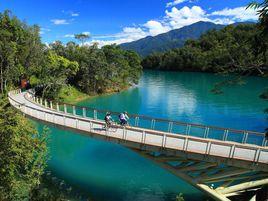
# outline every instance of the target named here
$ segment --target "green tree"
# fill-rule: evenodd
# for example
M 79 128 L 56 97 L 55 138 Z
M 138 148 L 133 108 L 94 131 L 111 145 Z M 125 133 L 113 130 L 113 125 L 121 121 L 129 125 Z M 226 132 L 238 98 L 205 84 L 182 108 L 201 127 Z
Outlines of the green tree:
M 98 48 L 96 44 L 89 46 L 80 46 L 72 42 L 68 42 L 65 47 L 61 44 L 56 45 L 51 45 L 53 51 L 54 51 L 61 56 L 66 58 L 72 61 L 76 61 L 79 65 L 79 69 L 75 76 L 72 76 L 68 78 L 69 83 L 76 87 L 80 90 L 88 94 L 102 93 L 105 92 L 117 91 L 129 86 L 137 83 L 140 77 L 142 70 L 141 61 L 139 56 L 134 52 L 130 51 L 126 51 L 115 45 L 110 45 Z
M 263 33 L 263 34 L 268 35 L 268 0 L 264 0 L 263 2 L 256 2 L 256 1 L 249 4 L 250 5 L 246 8 L 251 8 L 256 9 L 259 16 L 259 19 L 260 25 L 263 30 L 262 29 Z
M 76 34 L 75 37 L 75 39 L 79 40 L 82 44 L 82 46 L 83 46 L 87 39 L 88 40 L 90 37 L 90 35 L 85 33 L 79 33 L 81 34 Z
M 47 149 L 46 145 L 47 139 L 47 131 L 40 134 L 36 130 L 28 120 L 18 113 L 7 103 L 7 100 L 1 99 L 0 102 L 0 170 L 0 200 L 6 201 L 13 200 L 29 200 L 32 189 L 33 189 L 40 184 L 40 179 L 46 166 L 47 156 Z
M 21 77 L 28 77 L 34 70 L 40 66 L 43 61 L 43 53 L 44 47 L 41 43 L 39 35 L 39 27 L 35 25 L 33 26 L 29 26 L 19 20 L 19 19 L 12 15 L 10 11 L 5 11 L 2 13 L 0 13 L 0 90 L 2 94 L 7 90 L 8 86 L 17 85 Z
M 50 50 L 46 52 L 45 60 L 45 64 L 35 76 L 32 76 L 31 80 L 35 80 L 35 84 L 37 85 L 41 85 L 43 86 L 42 95 L 43 97 L 52 98 L 56 96 L 62 86 L 66 85 L 69 76 L 75 75 L 78 69 L 78 63 L 76 62 L 70 61 L 67 59 L 61 56 L 57 55 L 54 51 Z

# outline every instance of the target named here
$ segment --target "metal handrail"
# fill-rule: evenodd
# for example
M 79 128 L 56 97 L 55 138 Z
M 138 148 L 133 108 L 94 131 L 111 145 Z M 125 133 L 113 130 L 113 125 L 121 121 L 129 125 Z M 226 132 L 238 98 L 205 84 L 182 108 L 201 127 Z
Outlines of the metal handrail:
M 183 122 L 180 121 L 167 119 L 150 117 L 150 116 L 134 114 L 129 114 L 130 117 L 137 118 L 137 117 L 141 119 L 148 120 L 154 120 L 154 121 L 170 123 L 171 122 L 176 125 L 181 125 L 186 126 L 188 125 L 199 128 L 204 128 L 204 129 L 208 128 L 217 130 L 221 130 L 223 131 L 228 130 L 229 132 L 240 133 L 240 134 L 249 133 L 261 136 L 265 136 L 265 133 L 255 131 L 243 130 L 236 129 L 230 128 L 226 128 L 222 127 L 214 126 L 199 124 Z M 106 110 L 98 109 L 86 106 L 80 106 L 68 103 L 62 102 L 57 102 L 58 104 L 63 106 L 64 105 L 73 107 L 74 106 L 77 108 L 83 109 L 84 108 L 87 110 L 94 111 L 92 112 L 96 111 L 99 113 L 105 113 L 108 111 L 113 115 L 118 115 L 121 113 L 119 112 L 112 111 Z M 31 94 L 35 96 L 35 94 L 30 92 Z M 50 101 L 55 102 L 52 100 L 47 100 Z M 37 97 L 40 98 L 42 97 Z
M 247 144 L 247 145 L 235 142 L 231 142 L 234 144 L 232 145 L 230 145 L 228 142 L 219 140 L 211 139 L 204 139 L 193 136 L 189 136 L 179 135 L 173 133 L 169 133 L 161 131 L 158 131 L 147 129 L 136 127 L 127 127 L 127 129 L 132 130 L 141 131 L 145 131 L 149 134 L 150 133 L 161 136 L 168 136 L 176 138 L 184 138 L 193 139 L 197 140 L 201 142 L 208 142 L 212 141 L 218 144 L 220 144 L 232 146 L 234 145 L 237 147 L 253 149 L 258 149 L 268 151 L 268 147 L 254 146 L 250 144 Z M 55 111 L 47 111 L 26 105 L 17 101 L 8 94 L 8 97 L 13 101 L 19 105 L 23 105 L 23 106 L 36 111 L 54 115 L 58 116 L 67 117 L 73 119 L 79 119 L 84 121 L 91 122 L 99 124 L 104 124 L 106 123 L 98 120 L 80 117 L 81 116 L 75 116 L 71 114 L 67 114 L 63 112 Z
M 142 115 L 130 114 L 129 116 L 131 120 L 133 120 L 135 127 L 145 128 L 158 131 L 162 131 L 172 133 L 182 134 L 205 138 L 215 139 L 223 141 L 232 141 L 245 144 L 253 144 L 260 145 L 263 147 L 267 146 L 268 142 L 266 138 L 264 133 L 254 131 L 240 130 L 233 129 L 229 128 L 225 128 L 214 126 L 209 126 L 198 124 L 188 123 L 177 121 L 158 118 L 153 118 L 148 116 Z M 90 116 L 94 119 L 100 119 L 98 114 L 102 114 L 103 118 L 107 110 L 101 110 L 89 107 L 78 106 L 62 102 L 56 102 L 57 110 L 60 111 L 60 107 L 58 106 L 63 106 L 63 112 L 68 114 L 68 111 L 72 110 L 71 114 L 76 114 L 77 108 L 81 110 L 83 117 L 88 117 L 87 115 L 89 111 L 91 112 Z M 36 96 L 34 90 L 31 89 L 26 92 L 33 97 L 35 103 L 37 103 L 46 107 L 52 107 L 52 102 L 55 104 L 54 100 L 49 100 L 50 104 L 48 105 L 48 101 Z M 158 129 L 155 127 L 156 123 L 163 123 L 165 124 L 160 126 L 162 127 Z M 111 112 L 112 115 L 116 115 L 121 114 L 118 112 Z M 191 132 L 195 129 L 199 129 L 193 132 Z M 143 125 L 138 122 L 143 122 Z M 39 101 L 36 102 L 37 97 Z M 146 122 L 149 120 L 150 122 Z M 254 138 L 250 137 L 254 136 Z

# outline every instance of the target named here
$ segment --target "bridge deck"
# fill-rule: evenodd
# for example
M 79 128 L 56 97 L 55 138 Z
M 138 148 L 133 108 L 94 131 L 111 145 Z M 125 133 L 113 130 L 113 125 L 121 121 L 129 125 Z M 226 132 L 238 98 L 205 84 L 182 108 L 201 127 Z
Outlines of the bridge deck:
M 105 122 L 91 118 L 85 118 L 81 116 L 71 114 L 48 108 L 34 102 L 32 96 L 27 92 L 20 93 L 19 91 L 14 91 L 9 93 L 9 100 L 12 105 L 27 115 L 31 117 L 57 125 L 83 132 L 89 133 L 93 136 L 97 136 L 108 139 L 115 139 L 119 141 L 123 141 L 130 146 L 140 147 L 141 149 L 144 145 L 158 148 L 197 154 L 218 157 L 224 159 L 242 161 L 252 163 L 252 166 L 261 165 L 266 168 L 262 171 L 268 171 L 268 147 L 255 145 L 238 143 L 229 141 L 222 141 L 218 140 L 170 133 L 135 127 L 120 127 L 119 125 L 115 131 L 106 131 L 103 127 Z

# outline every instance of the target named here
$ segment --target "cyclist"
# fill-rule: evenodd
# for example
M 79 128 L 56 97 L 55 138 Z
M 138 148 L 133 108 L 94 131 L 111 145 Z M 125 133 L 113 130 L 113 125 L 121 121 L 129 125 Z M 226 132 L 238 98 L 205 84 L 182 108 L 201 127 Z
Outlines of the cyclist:
M 110 112 L 107 112 L 104 119 L 105 121 L 105 128 L 108 129 L 111 125 L 113 121 L 112 117 Z
M 129 119 L 128 114 L 126 111 L 122 113 L 120 113 L 119 117 L 120 125 L 124 126 L 127 125 L 128 125 L 128 121 Z

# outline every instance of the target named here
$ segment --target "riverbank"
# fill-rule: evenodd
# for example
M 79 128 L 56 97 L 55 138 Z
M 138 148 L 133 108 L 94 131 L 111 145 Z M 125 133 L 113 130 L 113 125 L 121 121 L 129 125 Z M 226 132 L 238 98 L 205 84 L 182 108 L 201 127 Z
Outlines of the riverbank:
M 60 101 L 71 104 L 77 103 L 77 102 L 85 100 L 93 96 L 91 96 L 78 90 L 78 89 L 72 86 L 68 85 L 69 86 L 66 86 L 61 89 L 57 98 Z
M 110 95 L 112 94 L 121 92 L 129 89 L 132 86 L 124 86 L 120 88 L 115 88 L 107 90 L 104 92 L 100 94 L 96 94 L 92 93 L 93 94 L 87 94 L 80 91 L 76 88 L 70 85 L 66 86 L 61 89 L 57 98 L 59 101 L 70 104 L 75 104 L 79 102 L 99 96 L 106 95 Z

